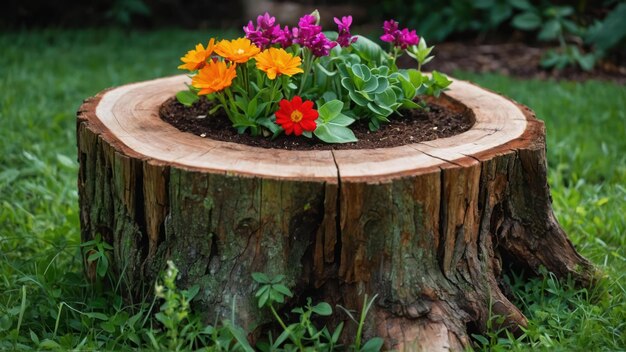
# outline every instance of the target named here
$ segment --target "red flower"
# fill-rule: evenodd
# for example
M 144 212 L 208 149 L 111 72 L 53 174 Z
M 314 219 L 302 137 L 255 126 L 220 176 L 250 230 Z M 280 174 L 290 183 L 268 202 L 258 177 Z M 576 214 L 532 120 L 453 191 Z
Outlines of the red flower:
M 291 101 L 283 99 L 279 102 L 280 108 L 275 114 L 276 116 L 276 123 L 281 125 L 287 135 L 289 135 L 293 132 L 296 136 L 300 136 L 305 131 L 314 131 L 316 128 L 316 124 L 315 120 L 319 117 L 317 110 L 313 109 L 313 102 L 308 100 L 303 102 L 300 96 L 294 96 Z

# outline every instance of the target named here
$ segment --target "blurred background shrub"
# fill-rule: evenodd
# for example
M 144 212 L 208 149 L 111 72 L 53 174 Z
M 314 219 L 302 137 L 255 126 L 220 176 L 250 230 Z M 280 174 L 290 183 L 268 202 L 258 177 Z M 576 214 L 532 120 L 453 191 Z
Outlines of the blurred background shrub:
M 587 70 L 591 69 L 599 59 L 608 56 L 619 63 L 626 54 L 626 0 L 447 0 L 429 1 L 407 0 L 231 0 L 225 1 L 207 0 L 59 0 L 55 1 L 33 0 L 5 0 L 0 16 L 0 29 L 11 30 L 50 27 L 71 28 L 113 26 L 146 29 L 163 27 L 202 28 L 238 28 L 258 14 L 268 11 L 282 23 L 294 24 L 300 15 L 318 8 L 327 23 L 332 23 L 332 17 L 350 14 L 355 18 L 355 24 L 363 26 L 366 33 L 378 27 L 383 20 L 393 18 L 401 23 L 402 27 L 414 28 L 434 44 L 447 40 L 460 41 L 466 40 L 499 42 L 518 41 L 554 48 L 545 52 L 542 66 L 562 68 L 573 64 Z

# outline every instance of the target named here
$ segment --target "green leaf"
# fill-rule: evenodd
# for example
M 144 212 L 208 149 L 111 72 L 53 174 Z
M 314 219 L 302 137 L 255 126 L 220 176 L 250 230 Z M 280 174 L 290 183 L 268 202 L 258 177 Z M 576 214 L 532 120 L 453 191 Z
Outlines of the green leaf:
M 257 109 L 257 99 L 254 98 L 249 101 L 249 102 L 246 110 L 245 110 L 248 116 L 252 118 L 256 117 Z
M 278 285 L 273 285 L 272 288 L 273 289 L 278 292 L 284 295 L 289 297 L 293 297 L 293 294 L 291 290 L 285 286 L 281 284 L 276 284 Z
M 383 107 L 389 107 L 393 105 L 393 104 L 397 102 L 397 96 L 393 89 L 389 89 L 375 95 L 375 97 L 374 102 L 379 105 Z
M 329 122 L 329 123 L 341 126 L 347 126 L 351 124 L 356 120 L 343 114 L 339 114 Z
M 327 303 L 326 302 L 322 302 L 317 304 L 317 305 L 312 307 L 312 311 L 317 314 L 321 316 L 329 316 L 332 314 L 332 310 L 331 306 Z
M 413 85 L 416 89 L 420 87 L 427 78 L 425 76 L 415 69 L 410 69 L 405 72 L 408 74 L 409 80 Z
M 432 76 L 434 80 L 438 87 L 443 88 L 445 88 L 449 86 L 452 82 L 453 81 L 449 80 L 447 76 L 437 71 L 432 71 Z
M 390 86 L 389 79 L 386 77 L 378 77 L 378 86 L 375 91 L 371 92 L 374 94 L 377 94 L 382 92 L 389 88 L 389 84 Z
M 271 283 L 273 284 L 277 284 L 281 282 L 285 279 L 285 275 L 281 274 L 280 274 L 272 278 L 271 279 Z
M 315 136 L 321 140 L 327 143 L 341 143 L 356 142 L 357 140 L 353 132 L 349 128 L 332 124 L 321 124 L 323 125 L 318 125 L 314 132 Z
M 353 81 L 350 77 L 343 77 L 341 81 L 342 86 L 345 88 L 350 92 L 352 92 L 356 90 L 356 87 Z
M 43 349 L 56 350 L 61 349 L 61 345 L 54 341 L 49 339 L 45 339 L 37 346 L 39 349 Z
M 590 27 L 585 37 L 585 42 L 588 44 L 592 44 L 600 50 L 604 51 L 616 46 L 618 44 L 626 37 L 626 21 L 623 20 L 626 18 L 626 2 L 623 2 L 618 5 L 601 21 L 597 22 Z
M 317 69 L 326 76 L 328 77 L 332 77 L 336 75 L 337 73 L 337 71 L 329 71 L 322 65 L 318 62 L 315 64 Z
M 177 100 L 182 104 L 188 107 L 192 106 L 195 102 L 199 100 L 199 99 L 198 95 L 193 92 L 189 90 L 185 90 L 183 91 L 179 91 L 176 95 Z
M 270 297 L 271 293 L 271 291 L 269 288 L 259 297 L 258 306 L 259 308 L 263 307 L 268 301 Z
M 417 103 L 412 100 L 406 99 L 405 98 L 402 102 L 401 107 L 405 109 L 414 109 L 422 107 Z
M 73 160 L 66 156 L 62 154 L 56 154 L 57 161 L 63 166 L 70 169 L 75 169 L 77 165 L 76 164 Z
M 271 286 L 269 285 L 264 285 L 255 293 L 255 297 L 259 297 L 266 293 L 267 291 L 271 289 Z
M 324 102 L 328 102 L 337 99 L 337 95 L 333 92 L 331 91 L 327 91 L 322 95 L 322 99 Z
M 508 0 L 509 3 L 515 8 L 521 10 L 529 10 L 534 8 L 532 4 L 527 0 Z
M 104 278 L 108 269 L 109 265 L 108 259 L 106 255 L 102 255 L 99 260 L 97 264 L 96 271 L 97 275 Z
M 354 91 L 349 91 L 349 95 L 352 101 L 358 105 L 363 106 L 367 106 L 367 105 L 369 102 L 370 101 L 363 96 L 363 95 L 358 93 Z
M 334 331 L 331 339 L 332 343 L 336 344 L 338 341 L 342 331 L 343 330 L 344 322 L 342 322 L 336 327 L 335 331 Z
M 356 42 L 351 45 L 353 49 L 361 59 L 365 60 L 369 66 L 380 66 L 384 53 L 383 49 L 378 44 L 367 38 L 359 35 L 356 36 L 357 39 Z
M 36 344 L 34 345 L 39 345 L 40 341 L 36 333 L 34 333 L 31 329 L 30 331 L 30 336 L 31 340 Z
M 541 17 L 537 13 L 528 11 L 517 15 L 513 18 L 512 23 L 513 27 L 523 30 L 533 30 L 538 28 L 541 24 Z
M 267 117 L 263 117 L 265 118 L 260 118 L 255 121 L 261 126 L 265 127 L 271 132 L 274 134 L 281 131 L 281 130 L 280 126 L 279 126 L 269 118 Z
M 378 85 L 378 79 L 375 77 L 370 77 L 370 79 L 365 82 L 363 86 L 362 90 L 368 92 L 368 93 L 372 93 L 375 91 L 377 91 Z
M 331 120 L 341 113 L 342 108 L 343 110 L 344 102 L 337 100 L 332 100 L 319 107 L 318 111 L 319 115 L 323 120 L 327 122 Z
M 380 351 L 383 345 L 384 341 L 383 339 L 379 337 L 375 337 L 367 341 L 363 346 L 360 351 L 363 352 L 376 352 Z
M 197 285 L 195 285 L 185 291 L 185 298 L 189 301 L 193 300 L 193 299 L 199 292 L 200 287 Z
M 415 97 L 417 90 L 413 84 L 406 78 L 402 75 L 399 75 L 398 78 L 399 82 L 400 82 L 404 97 L 408 99 L 412 99 Z
M 101 320 L 106 321 L 109 319 L 108 316 L 102 313 L 94 312 L 86 312 L 88 313 L 83 313 L 88 317 Z
M 481 343 L 482 346 L 488 346 L 489 344 L 489 340 L 485 337 L 483 335 L 475 334 L 471 334 L 472 337 L 476 340 Z
M 378 105 L 370 102 L 367 106 L 371 112 L 372 111 L 375 114 L 381 116 L 385 116 L 385 117 L 390 115 L 394 112 L 393 111 L 390 107 Z
M 236 326 L 231 322 L 227 321 L 225 325 L 236 340 L 240 348 L 247 352 L 254 352 L 254 350 L 250 345 L 246 337 L 245 333 L 240 327 Z
M 572 15 L 574 12 L 574 8 L 570 6 L 558 6 L 554 8 L 554 13 L 558 16 L 562 17 L 566 17 Z
M 561 25 L 559 21 L 554 19 L 551 19 L 544 24 L 541 31 L 538 35 L 538 39 L 546 41 L 556 39 L 559 35 L 561 31 Z
M 270 283 L 271 281 L 267 275 L 263 273 L 257 272 L 253 272 L 252 275 L 253 280 L 257 282 L 257 283 L 266 284 Z

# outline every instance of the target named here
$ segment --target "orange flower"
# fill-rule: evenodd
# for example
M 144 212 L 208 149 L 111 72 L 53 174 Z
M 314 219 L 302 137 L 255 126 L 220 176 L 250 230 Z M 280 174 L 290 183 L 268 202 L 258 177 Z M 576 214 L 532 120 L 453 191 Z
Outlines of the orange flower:
M 257 68 L 267 73 L 268 78 L 272 80 L 276 78 L 277 75 L 284 74 L 290 76 L 297 73 L 301 73 L 304 71 L 300 68 L 301 62 L 301 58 L 298 56 L 293 56 L 281 48 L 274 48 L 272 47 L 262 52 L 255 56 L 256 64 Z
M 185 63 L 177 67 L 180 69 L 186 69 L 190 71 L 194 71 L 200 69 L 206 65 L 207 58 L 208 60 L 213 53 L 215 46 L 214 40 L 215 39 L 211 38 L 208 44 L 206 50 L 202 44 L 197 44 L 195 50 L 191 50 L 183 57 L 181 57 L 181 61 Z
M 223 40 L 218 43 L 215 50 L 217 54 L 221 56 L 226 59 L 235 63 L 244 63 L 259 53 L 260 49 L 252 43 L 249 39 L 245 38 L 239 38 L 231 41 L 227 40 Z
M 228 87 L 232 84 L 232 80 L 236 77 L 236 66 L 232 63 L 229 68 L 224 61 L 210 61 L 207 65 L 198 72 L 199 73 L 192 78 L 192 86 L 199 89 L 198 95 L 205 95 L 220 91 Z

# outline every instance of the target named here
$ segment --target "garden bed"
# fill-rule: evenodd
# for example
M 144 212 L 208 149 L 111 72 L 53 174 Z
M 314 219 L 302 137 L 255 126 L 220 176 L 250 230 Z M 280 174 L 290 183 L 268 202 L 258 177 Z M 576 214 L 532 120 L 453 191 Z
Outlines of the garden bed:
M 213 104 L 204 99 L 198 101 L 191 107 L 186 107 L 173 98 L 167 100 L 159 110 L 161 118 L 182 131 L 192 133 L 197 136 L 223 141 L 233 142 L 256 147 L 295 150 L 360 149 L 393 147 L 453 136 L 466 131 L 473 125 L 474 119 L 470 111 L 459 104 L 445 98 L 440 99 L 439 103 L 430 103 L 426 109 L 414 109 L 402 111 L 403 116 L 391 120 L 380 129 L 376 131 L 370 131 L 366 121 L 362 120 L 351 126 L 359 142 L 340 144 L 328 144 L 315 139 L 305 138 L 282 134 L 274 139 L 253 137 L 248 134 L 240 134 L 231 127 L 232 123 L 224 113 L 208 116 L 206 112 L 211 110 Z

